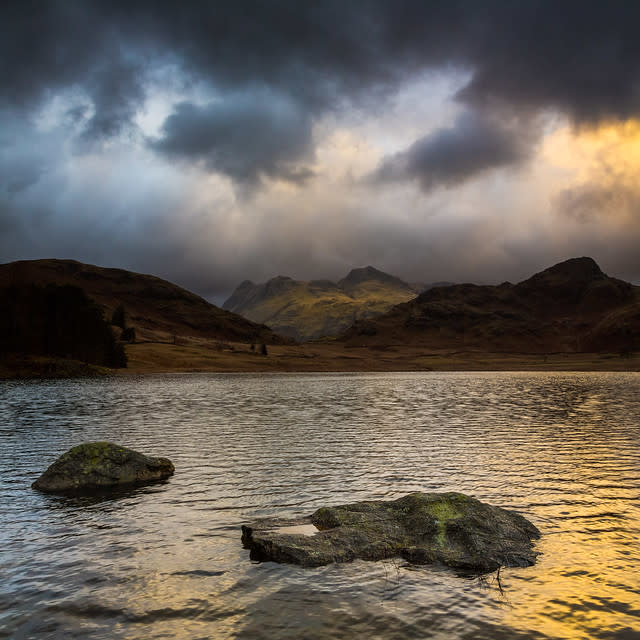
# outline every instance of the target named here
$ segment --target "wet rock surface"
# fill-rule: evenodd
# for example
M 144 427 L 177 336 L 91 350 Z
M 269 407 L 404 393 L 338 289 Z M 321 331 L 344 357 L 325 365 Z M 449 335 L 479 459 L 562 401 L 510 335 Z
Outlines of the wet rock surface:
M 32 484 L 32 488 L 48 493 L 70 494 L 104 490 L 130 485 L 144 484 L 165 479 L 174 474 L 174 464 L 166 458 L 147 456 L 131 449 L 107 442 L 93 442 L 79 445 L 69 450 L 61 456 Z
M 250 552 L 251 559 L 296 564 L 306 567 L 320 566 L 335 562 L 348 562 L 356 559 L 377 560 L 399 556 L 411 563 L 420 564 L 440 563 L 451 567 L 483 573 L 493 571 L 500 567 L 523 567 L 535 564 L 537 554 L 533 549 L 533 540 L 541 537 L 538 529 L 520 514 L 484 503 L 461 493 L 421 493 L 417 492 L 393 501 L 368 501 L 319 509 L 310 516 L 292 519 L 266 518 L 242 527 L 242 543 Z M 300 531 L 310 531 L 309 525 L 315 525 L 318 531 L 313 535 L 289 532 L 291 527 L 304 527 Z

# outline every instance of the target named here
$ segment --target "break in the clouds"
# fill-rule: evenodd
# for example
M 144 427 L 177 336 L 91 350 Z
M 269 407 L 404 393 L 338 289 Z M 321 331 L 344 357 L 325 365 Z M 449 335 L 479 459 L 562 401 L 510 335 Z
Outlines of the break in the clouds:
M 0 260 L 54 256 L 154 272 L 217 299 L 247 277 L 257 281 L 281 273 L 299 277 L 339 277 L 351 267 L 370 263 L 411 280 L 512 280 L 566 257 L 590 253 L 612 274 L 640 281 L 637 181 L 640 158 L 628 136 L 640 117 L 640 5 L 624 0 L 551 2 L 374 0 L 303 2 L 285 0 L 187 3 L 102 0 L 6 1 L 0 9 Z

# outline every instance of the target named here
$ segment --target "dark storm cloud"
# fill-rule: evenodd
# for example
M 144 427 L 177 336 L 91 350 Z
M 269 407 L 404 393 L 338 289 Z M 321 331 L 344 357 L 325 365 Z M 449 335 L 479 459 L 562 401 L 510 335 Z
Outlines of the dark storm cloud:
M 202 161 L 210 170 L 222 173 L 242 182 L 254 182 L 263 174 L 296 182 L 301 182 L 311 175 L 309 170 L 296 166 L 296 162 L 304 159 L 311 149 L 311 120 L 293 101 L 259 91 L 229 96 L 202 106 L 184 102 L 176 106 L 174 112 L 165 120 L 160 139 L 150 141 L 151 147 L 171 157 Z
M 82 137 L 87 141 L 105 139 L 118 134 L 124 128 L 130 125 L 138 107 L 144 98 L 145 93 L 139 79 L 140 69 L 134 64 L 121 61 L 112 62 L 96 70 L 87 80 L 86 89 L 93 98 L 94 112 L 86 124 Z
M 465 113 L 460 116 L 452 127 L 440 129 L 416 141 L 406 150 L 384 159 L 379 167 L 370 178 L 375 182 L 388 182 L 410 180 L 418 180 L 424 191 L 439 186 L 449 186 L 457 184 L 485 171 L 521 163 L 528 157 L 530 151 L 529 134 L 518 126 L 507 126 L 495 120 L 472 113 Z
M 364 0 L 346 3 L 330 0 L 318 3 L 248 1 L 168 3 L 53 0 L 38 2 L 4 2 L 0 30 L 0 78 L 3 99 L 20 107 L 62 87 L 84 86 L 96 104 L 96 122 L 91 126 L 100 135 L 118 130 L 118 121 L 130 121 L 133 105 L 141 99 L 147 69 L 172 60 L 188 75 L 217 87 L 235 88 L 264 83 L 278 94 L 290 94 L 312 114 L 331 107 L 339 97 L 355 98 L 383 85 L 391 86 L 415 70 L 451 64 L 471 72 L 469 84 L 460 91 L 458 99 L 474 106 L 497 102 L 523 109 L 557 108 L 581 123 L 607 118 L 626 118 L 640 112 L 640 49 L 636 32 L 640 19 L 640 4 L 622 0 L 603 2 L 532 0 L 524 3 L 504 0 L 433 2 L 410 0 Z
M 43 99 L 51 98 L 60 92 L 69 90 L 87 94 L 91 101 L 93 113 L 83 134 L 86 139 L 105 138 L 117 134 L 128 125 L 144 97 L 144 77 L 147 66 L 139 42 L 126 38 L 118 23 L 104 16 L 104 4 L 73 0 L 52 0 L 41 2 L 5 2 L 0 12 L 0 82 L 3 104 L 19 111 L 40 105 Z
M 640 20 L 640 4 L 624 0 L 580 2 L 570 1 L 555 2 L 539 1 L 511 3 L 511 7 L 503 6 L 498 16 L 490 13 L 497 5 L 482 3 L 487 9 L 481 38 L 472 42 L 469 50 L 474 72 L 469 84 L 458 93 L 459 100 L 476 105 L 489 105 L 493 102 L 503 102 L 517 109 L 553 108 L 565 113 L 577 124 L 587 124 L 612 118 L 623 120 L 640 114 L 640 48 L 635 29 Z

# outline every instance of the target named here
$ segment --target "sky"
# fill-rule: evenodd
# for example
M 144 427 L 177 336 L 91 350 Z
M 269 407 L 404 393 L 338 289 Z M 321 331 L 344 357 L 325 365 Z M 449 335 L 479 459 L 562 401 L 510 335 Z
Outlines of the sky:
M 280 274 L 300 279 L 341 278 L 353 267 L 371 265 L 412 282 L 516 282 L 563 259 L 589 255 L 610 275 L 640 283 L 640 3 L 624 1 L 370 0 L 255 0 L 167 2 L 71 0 L 5 1 L 0 9 L 0 262 L 56 257 L 159 275 L 220 304 L 243 279 L 261 282 Z

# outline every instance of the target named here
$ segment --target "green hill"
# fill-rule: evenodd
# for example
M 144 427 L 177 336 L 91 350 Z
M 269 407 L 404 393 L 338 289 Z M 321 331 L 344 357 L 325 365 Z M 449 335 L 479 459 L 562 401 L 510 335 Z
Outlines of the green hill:
M 247 280 L 240 284 L 223 305 L 224 309 L 238 313 L 253 321 L 265 324 L 278 333 L 303 341 L 338 335 L 358 320 L 373 318 L 389 310 L 395 305 L 413 299 L 423 289 L 369 266 L 352 270 L 347 276 L 336 283 L 328 280 L 297 281 L 281 275 L 259 285 Z

